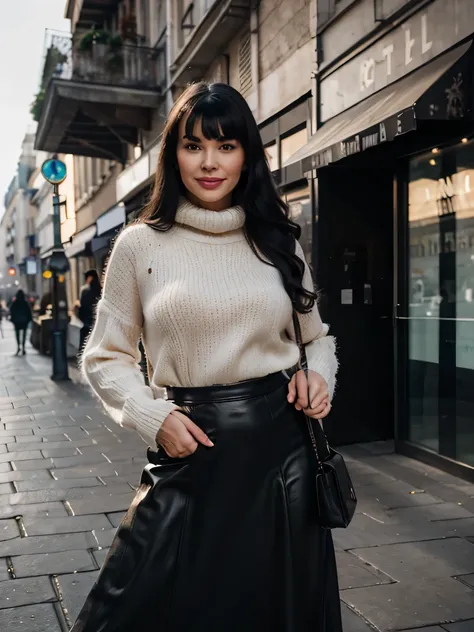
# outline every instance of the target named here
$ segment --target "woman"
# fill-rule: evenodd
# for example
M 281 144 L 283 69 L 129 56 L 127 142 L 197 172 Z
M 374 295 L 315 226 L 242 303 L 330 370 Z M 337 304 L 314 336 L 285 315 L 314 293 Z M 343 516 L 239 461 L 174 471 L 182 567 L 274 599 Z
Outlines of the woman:
M 92 328 L 94 320 L 96 306 L 101 294 L 102 289 L 98 274 L 94 268 L 85 272 L 85 280 L 86 284 L 81 293 L 80 300 L 79 317 L 83 324 L 83 326 L 80 331 L 80 345 L 79 350 L 82 351 Z
M 138 629 L 171 632 L 341 632 L 337 577 L 331 533 L 318 527 L 311 455 L 303 412 L 320 420 L 329 414 L 337 364 L 333 342 L 318 314 L 311 276 L 298 243 L 299 227 L 288 219 L 288 210 L 276 192 L 255 121 L 244 98 L 229 85 L 198 83 L 187 89 L 174 105 L 164 129 L 153 195 L 138 224 L 124 230 L 116 241 L 106 273 L 103 296 L 98 305 L 97 320 L 82 357 L 83 373 L 114 419 L 122 426 L 135 430 L 151 446 L 158 445 L 156 501 L 151 510 L 144 508 L 151 490 L 144 483 L 118 531 L 113 547 L 74 627 L 74 632 L 122 632 Z M 292 304 L 297 308 L 310 367 L 309 396 L 304 372 L 295 372 L 299 354 L 292 325 Z M 138 367 L 140 335 L 145 343 L 151 386 L 145 386 Z M 144 519 L 154 522 L 153 529 L 139 531 Z
M 26 353 L 25 347 L 27 330 L 29 325 L 32 320 L 32 313 L 30 303 L 26 298 L 24 293 L 21 289 L 16 292 L 15 300 L 12 303 L 10 309 L 10 319 L 14 326 L 18 348 L 17 349 L 16 356 L 20 355 L 20 351 L 24 356 Z

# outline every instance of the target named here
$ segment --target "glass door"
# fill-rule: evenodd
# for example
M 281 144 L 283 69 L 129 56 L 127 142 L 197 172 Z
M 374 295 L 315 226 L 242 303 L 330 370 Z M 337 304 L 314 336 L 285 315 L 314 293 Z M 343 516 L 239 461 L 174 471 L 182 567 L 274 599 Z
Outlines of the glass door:
M 398 349 L 408 357 L 401 359 L 405 374 L 400 382 L 405 383 L 407 399 L 405 438 L 412 443 L 429 449 L 443 456 L 474 466 L 474 143 L 464 139 L 458 145 L 444 149 L 435 148 L 429 152 L 410 159 L 408 168 L 407 217 L 405 221 L 406 248 L 400 247 L 399 256 L 402 260 L 399 270 L 405 277 L 404 305 L 398 319 L 400 338 L 406 344 Z

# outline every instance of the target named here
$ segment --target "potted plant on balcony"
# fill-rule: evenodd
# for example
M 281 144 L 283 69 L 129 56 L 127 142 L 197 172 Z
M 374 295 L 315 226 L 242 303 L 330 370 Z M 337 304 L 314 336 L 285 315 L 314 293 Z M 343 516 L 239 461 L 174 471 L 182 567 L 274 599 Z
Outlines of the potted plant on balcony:
M 77 43 L 76 48 L 74 73 L 77 78 L 92 81 L 96 78 L 100 77 L 104 69 L 104 61 L 107 57 L 109 48 L 110 35 L 107 31 L 93 27 L 92 29 L 83 34 Z
M 83 35 L 79 41 L 78 50 L 82 52 L 90 51 L 96 46 L 102 46 L 106 47 L 109 43 L 111 38 L 110 34 L 106 30 L 93 28 L 85 33 Z

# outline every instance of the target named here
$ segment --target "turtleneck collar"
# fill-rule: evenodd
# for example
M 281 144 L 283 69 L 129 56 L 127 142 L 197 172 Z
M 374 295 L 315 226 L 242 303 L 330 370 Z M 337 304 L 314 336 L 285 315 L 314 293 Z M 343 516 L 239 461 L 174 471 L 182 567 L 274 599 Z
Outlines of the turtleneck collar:
M 214 235 L 223 235 L 241 229 L 245 223 L 245 213 L 241 206 L 234 206 L 222 211 L 214 211 L 201 208 L 194 205 L 185 198 L 181 198 L 175 220 L 177 224 L 194 229 L 203 233 Z

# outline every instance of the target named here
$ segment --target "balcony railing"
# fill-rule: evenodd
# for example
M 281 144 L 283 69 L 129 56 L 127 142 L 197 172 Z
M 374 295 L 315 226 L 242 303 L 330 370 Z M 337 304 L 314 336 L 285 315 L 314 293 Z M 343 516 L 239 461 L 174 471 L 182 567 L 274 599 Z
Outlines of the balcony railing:
M 89 31 L 79 36 L 48 31 L 47 35 L 43 69 L 39 91 L 32 106 L 31 111 L 38 124 L 35 143 L 36 150 L 126 161 L 128 145 L 138 145 L 140 130 L 151 130 L 153 113 L 161 103 L 166 74 L 164 41 L 157 48 L 150 48 L 122 39 L 120 35 L 111 36 L 101 31 Z
M 102 43 L 93 41 L 85 48 L 80 40 L 73 39 L 72 35 L 52 32 L 47 35 L 46 50 L 43 78 L 47 80 L 45 73 L 50 69 L 50 77 L 96 84 L 152 90 L 161 90 L 165 76 L 165 52 L 163 48 L 158 49 L 118 42 Z

